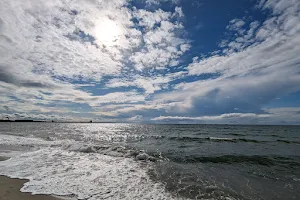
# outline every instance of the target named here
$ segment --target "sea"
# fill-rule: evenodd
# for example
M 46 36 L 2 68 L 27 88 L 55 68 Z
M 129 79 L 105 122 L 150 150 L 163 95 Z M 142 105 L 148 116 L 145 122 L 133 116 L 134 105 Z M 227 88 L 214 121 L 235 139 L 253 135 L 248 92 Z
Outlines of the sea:
M 100 199 L 125 199 L 132 200 L 153 199 L 157 200 L 172 199 L 206 199 L 245 200 L 260 199 L 264 200 L 289 199 L 300 199 L 300 126 L 267 126 L 245 125 L 165 125 L 101 123 L 10 123 L 2 122 L 0 126 L 0 155 L 11 158 L 0 162 L 0 174 L 13 178 L 28 179 L 20 191 L 36 194 L 47 194 L 54 195 L 69 199 L 95 200 Z

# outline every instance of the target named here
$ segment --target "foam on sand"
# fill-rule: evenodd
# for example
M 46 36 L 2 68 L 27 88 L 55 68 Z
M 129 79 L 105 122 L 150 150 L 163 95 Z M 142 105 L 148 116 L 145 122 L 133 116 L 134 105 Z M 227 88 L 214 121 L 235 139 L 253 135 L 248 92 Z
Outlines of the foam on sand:
M 27 180 L 16 179 L 12 179 L 4 176 L 0 176 L 0 199 L 3 200 L 61 200 L 63 199 L 52 197 L 54 196 L 46 195 L 33 195 L 29 193 L 26 193 L 20 192 L 20 189 Z

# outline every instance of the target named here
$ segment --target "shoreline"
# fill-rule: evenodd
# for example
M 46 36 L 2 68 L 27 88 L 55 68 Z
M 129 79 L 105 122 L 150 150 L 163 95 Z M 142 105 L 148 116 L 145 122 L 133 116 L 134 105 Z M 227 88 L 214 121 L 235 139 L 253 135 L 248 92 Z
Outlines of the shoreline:
M 0 175 L 0 199 L 3 200 L 51 200 L 60 200 L 62 199 L 49 195 L 34 195 L 30 193 L 24 193 L 19 190 L 23 187 L 23 185 L 29 180 L 24 179 L 10 178 L 6 176 Z M 0 162 L 9 159 L 9 157 L 1 156 L 0 157 Z

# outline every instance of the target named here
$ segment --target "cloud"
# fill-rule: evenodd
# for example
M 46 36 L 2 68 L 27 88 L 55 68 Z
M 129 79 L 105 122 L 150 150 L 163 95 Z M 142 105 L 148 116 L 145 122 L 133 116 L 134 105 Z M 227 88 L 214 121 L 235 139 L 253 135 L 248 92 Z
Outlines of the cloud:
M 248 28 L 244 31 L 244 35 L 232 39 L 233 42 L 240 38 L 240 46 L 236 48 L 229 45 L 225 45 L 223 53 L 216 54 L 202 59 L 196 58 L 193 61 L 187 68 L 189 76 L 207 76 L 207 79 L 178 83 L 174 88 L 175 90 L 158 94 L 154 96 L 155 101 L 160 102 L 173 104 L 172 113 L 174 115 L 182 114 L 195 116 L 204 115 L 215 115 L 219 113 L 231 113 L 236 111 L 236 108 L 245 113 L 265 113 L 263 106 L 267 104 L 276 97 L 295 92 L 300 91 L 300 60 L 298 55 L 300 54 L 300 25 L 294 20 L 295 16 L 300 21 L 299 15 L 300 2 L 295 2 L 298 6 L 290 4 L 287 5 L 280 1 L 269 1 L 262 5 L 262 9 L 271 9 L 273 12 L 269 18 L 259 26 L 257 21 L 250 22 Z M 230 25 L 234 24 L 238 31 L 246 24 L 238 20 L 230 21 Z M 262 30 L 268 34 L 261 34 Z
M 59 112 L 59 109 L 49 108 L 54 105 L 67 105 L 71 107 L 78 104 L 85 104 L 91 107 L 97 107 L 103 104 L 114 103 L 130 103 L 145 102 L 145 94 L 140 94 L 134 90 L 126 92 L 109 92 L 103 95 L 95 95 L 90 92 L 83 91 L 81 86 L 76 82 L 99 82 L 105 77 L 110 77 L 110 84 L 113 88 L 113 83 L 122 80 L 123 72 L 131 68 L 130 60 L 134 62 L 133 68 L 140 69 L 140 63 L 133 60 L 140 59 L 137 52 L 146 52 L 147 62 L 144 67 L 151 68 L 150 61 L 153 67 L 166 67 L 170 64 L 177 62 L 177 58 L 189 49 L 189 43 L 179 35 L 184 26 L 175 20 L 183 16 L 182 10 L 178 7 L 169 12 L 158 9 L 152 12 L 132 7 L 124 0 L 104 1 L 77 1 L 69 2 L 58 0 L 46 3 L 39 0 L 33 1 L 2 1 L 0 11 L 0 39 L 1 43 L 0 80 L 0 89 L 3 95 L 0 100 L 5 105 L 16 112 Z M 144 88 L 147 95 L 161 89 L 173 76 L 163 77 L 150 77 L 138 76 L 135 80 L 134 86 Z M 119 33 L 109 45 L 98 38 L 97 29 L 101 21 L 109 20 L 118 27 Z M 159 61 L 156 57 L 161 54 L 163 56 Z M 170 39 L 174 39 L 174 43 L 170 45 Z
M 175 17 L 171 12 L 167 12 L 160 10 L 153 12 L 137 9 L 133 10 L 126 6 L 128 1 L 114 0 L 116 1 L 92 1 L 88 2 L 76 1 L 72 3 L 57 0 L 50 3 L 47 3 L 37 0 L 35 1 L 26 1 L 18 2 L 4 1 L 2 6 L 0 18 L 1 24 L 1 54 L 3 58 L 0 63 L 3 68 L 12 68 L 12 71 L 22 74 L 31 75 L 35 74 L 52 76 L 64 78 L 72 79 L 100 80 L 102 76 L 111 75 L 119 75 L 125 66 L 128 59 L 134 63 L 136 68 L 155 66 L 160 67 L 165 67 L 173 62 L 188 49 L 187 43 L 177 35 L 176 31 L 183 28 L 182 24 L 175 24 L 171 22 Z M 96 34 L 98 23 L 104 20 L 112 20 L 120 30 L 120 34 L 117 37 L 117 43 L 108 46 L 100 41 Z M 182 11 L 177 7 L 174 12 L 182 17 Z M 155 58 L 162 53 L 162 57 L 159 61 Z M 143 55 L 146 59 L 143 66 L 139 63 L 143 61 Z M 138 24 L 133 23 L 133 18 L 138 19 Z M 138 29 L 144 28 L 143 33 Z M 169 43 L 174 39 L 174 44 Z M 133 28 L 137 25 L 141 28 Z M 14 55 L 12 59 L 9 55 Z M 125 55 L 131 55 L 129 58 Z M 140 49 L 136 52 L 136 48 Z M 141 54 L 137 52 L 145 52 Z
M 50 114 L 32 113 L 28 113 L 30 114 L 24 113 L 12 113 L 14 114 L 8 113 L 0 113 L 0 119 L 7 119 L 7 117 L 11 120 L 27 119 L 38 120 L 44 120 L 48 121 L 52 120 L 59 121 L 71 121 L 69 122 L 78 121 L 85 121 L 89 122 L 90 120 L 90 118 L 86 118 L 77 116 L 72 116 L 68 113 L 70 115 L 59 114 L 61 115 L 55 114 Z
M 166 3 L 166 2 L 168 3 L 179 4 L 180 0 L 145 0 L 145 3 L 150 6 L 152 5 L 156 5 L 155 6 L 162 4 L 160 3 Z
M 244 124 L 299 124 L 300 111 L 300 107 L 283 107 L 279 108 L 264 109 L 268 113 L 266 114 L 244 113 L 228 113 L 219 115 L 207 116 L 194 117 L 176 116 L 161 116 L 152 118 L 153 121 L 162 122 L 173 122 L 180 121 L 188 123 L 216 123 L 237 124 L 235 123 Z
M 254 118 L 266 118 L 270 116 L 271 115 L 265 114 L 246 113 L 227 113 L 229 114 L 225 114 L 214 116 L 210 116 L 192 117 L 174 116 L 162 116 L 154 118 L 151 120 L 158 121 L 179 120 L 184 121 L 209 121 L 213 122 L 216 121 L 225 120 L 225 122 L 228 120 L 240 120 L 241 118 L 245 118 L 249 119 Z
M 134 104 L 122 104 L 108 105 L 100 106 L 102 107 L 98 109 L 100 110 L 91 112 L 96 115 L 103 116 L 115 117 L 128 118 L 139 115 L 143 116 L 145 121 L 148 118 L 156 116 L 160 113 L 166 113 L 162 111 L 164 110 L 166 105 L 162 104 L 156 104 L 149 102 L 148 104 L 147 102 L 144 104 L 138 104 L 140 103 Z
M 227 25 L 227 29 L 235 31 L 239 31 L 243 29 L 240 29 L 246 24 L 243 20 L 239 19 L 234 19 L 230 21 L 228 27 Z
M 118 78 L 110 79 L 106 84 L 106 86 L 110 88 L 127 87 L 133 86 L 135 87 L 144 89 L 146 95 L 152 94 L 158 91 L 169 87 L 169 82 L 171 82 L 185 75 L 186 73 L 187 72 L 179 71 L 181 72 L 169 73 L 168 73 L 164 75 L 159 75 L 151 77 L 147 77 L 139 75 L 135 75 L 127 78 Z
M 160 9 L 154 12 L 143 10 L 138 11 L 134 13 L 135 18 L 139 20 L 138 24 L 142 29 L 144 33 L 142 38 L 142 42 L 144 45 L 140 50 L 134 53 L 129 59 L 134 65 L 137 70 L 142 70 L 146 68 L 163 69 L 167 67 L 179 65 L 178 58 L 190 49 L 189 41 L 184 39 L 180 34 L 184 27 L 180 21 L 172 22 L 174 19 L 178 18 L 183 17 L 183 13 L 180 7 L 176 7 L 174 13 L 167 12 L 160 10 Z
M 135 1 L 117 0 L 108 1 L 102 0 L 85 1 L 81 0 L 71 1 L 57 0 L 46 2 L 39 0 L 10 1 L 2 0 L 0 8 L 0 99 L 0 113 L 12 115 L 16 114 L 31 117 L 51 119 L 51 116 L 64 119 L 94 118 L 98 119 L 143 121 L 186 120 L 224 122 L 222 121 L 258 122 L 274 120 L 279 123 L 296 123 L 296 113 L 286 108 L 266 109 L 265 106 L 274 99 L 284 95 L 300 91 L 300 14 L 300 2 L 280 0 L 272 1 L 259 1 L 256 8 L 268 17 L 264 21 L 254 20 L 250 17 L 235 18 L 229 21 L 225 33 L 216 50 L 204 56 L 194 50 L 195 41 L 189 40 L 187 31 L 198 29 L 199 33 L 204 28 L 184 29 L 188 22 L 179 1 L 165 1 L 147 0 L 140 2 L 142 6 L 134 6 Z M 114 30 L 112 34 L 103 28 L 103 23 Z M 279 116 L 295 116 L 288 121 Z M 168 8 L 162 7 L 168 2 Z
M 143 121 L 143 116 L 141 115 L 136 115 L 136 116 L 129 118 L 128 121 L 136 122 L 140 122 Z

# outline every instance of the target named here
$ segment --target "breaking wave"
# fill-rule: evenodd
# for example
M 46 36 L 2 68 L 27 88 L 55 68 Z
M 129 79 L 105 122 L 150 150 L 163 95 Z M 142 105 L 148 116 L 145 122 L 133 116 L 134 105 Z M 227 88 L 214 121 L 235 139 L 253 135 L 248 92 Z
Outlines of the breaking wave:
M 173 199 L 172 195 L 164 191 L 164 186 L 151 180 L 147 174 L 148 169 L 151 168 L 151 161 L 156 161 L 159 157 L 150 156 L 144 152 L 117 146 L 114 147 L 97 145 L 73 144 L 68 141 L 47 141 L 36 138 L 28 138 L 16 136 L 1 135 L 0 144 L 13 145 L 32 145 L 36 147 L 28 152 L 23 152 L 5 161 L 0 162 L 0 175 L 4 175 L 13 178 L 27 179 L 30 181 L 25 183 L 21 190 L 23 192 L 29 192 L 33 194 L 48 194 L 66 197 L 72 197 L 89 200 L 102 199 Z

